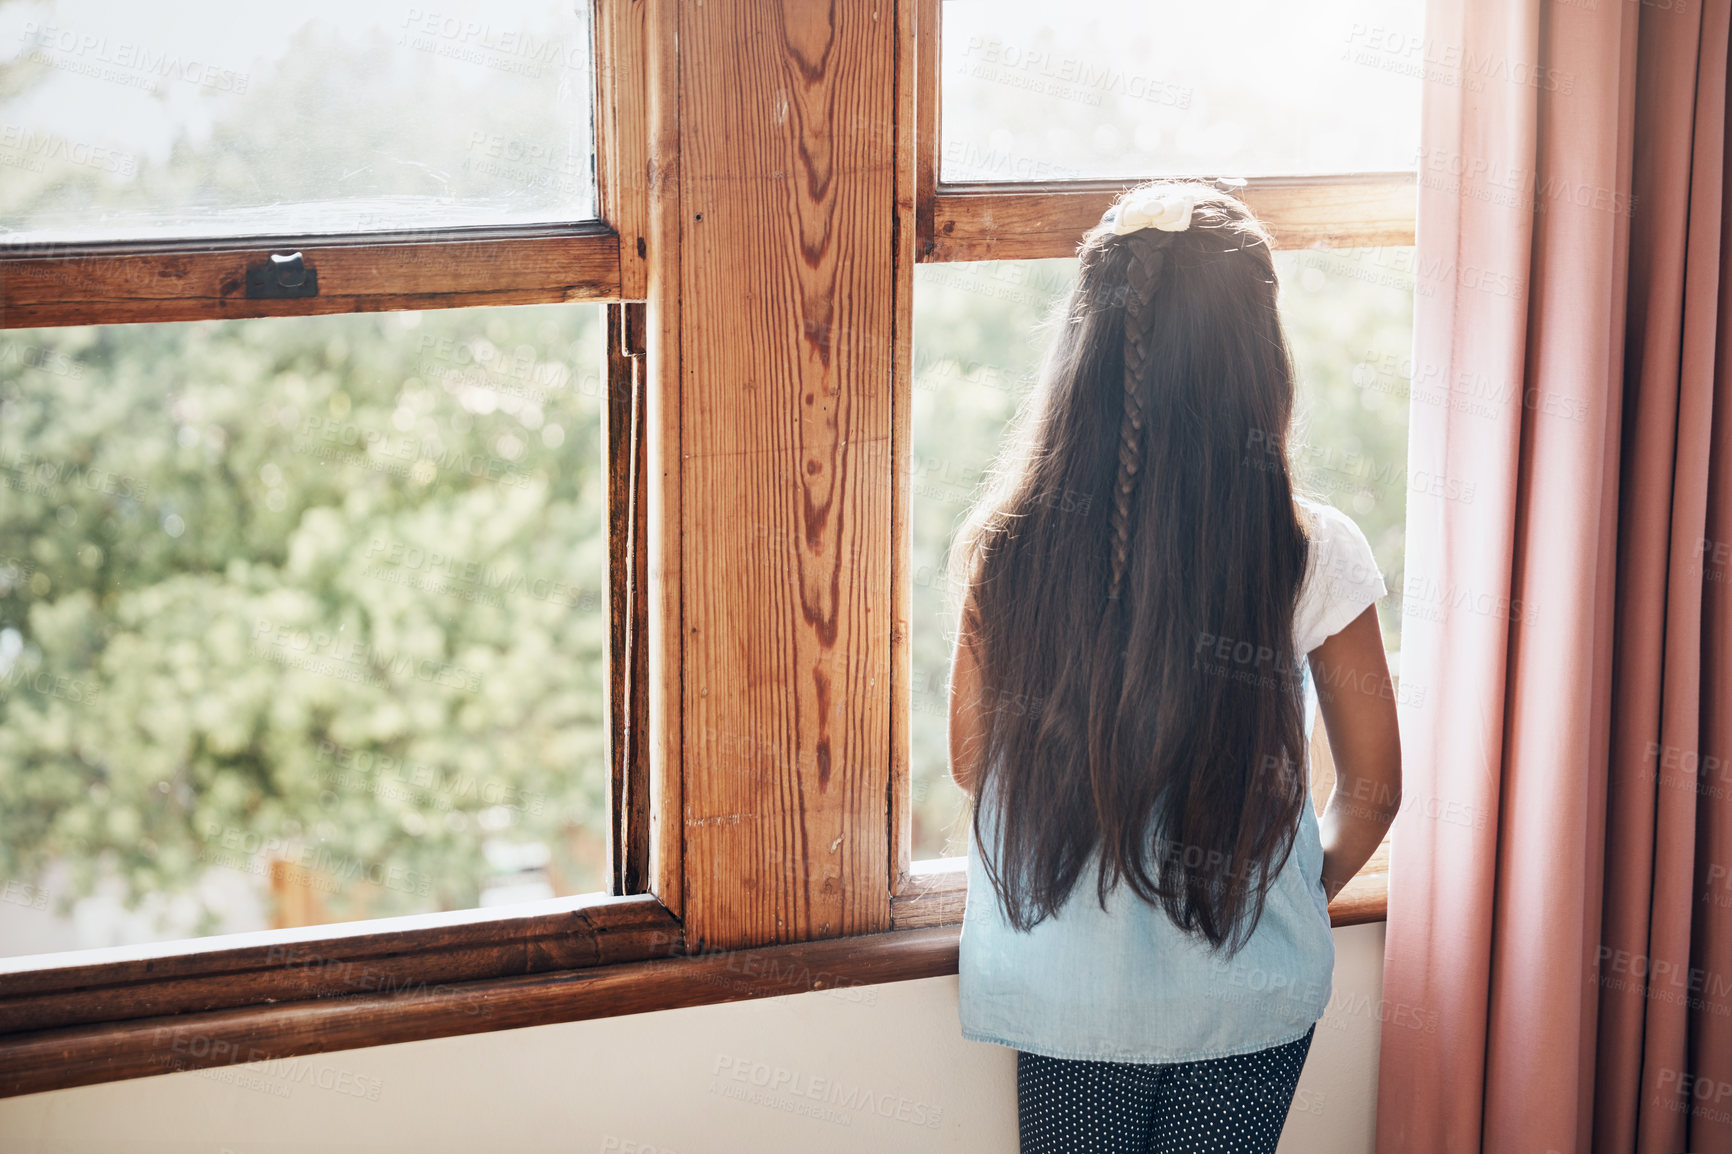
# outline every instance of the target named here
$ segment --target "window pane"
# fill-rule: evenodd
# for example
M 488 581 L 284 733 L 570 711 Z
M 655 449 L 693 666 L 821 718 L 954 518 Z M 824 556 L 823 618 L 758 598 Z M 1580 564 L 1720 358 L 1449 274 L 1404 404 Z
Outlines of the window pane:
M 583 220 L 595 216 L 593 93 L 589 5 L 568 0 L 500 0 L 419 7 L 381 0 L 323 0 L 281 5 L 184 0 L 145 4 L 100 0 L 52 0 L 0 6 L 0 241 L 24 242 L 345 232 Z
M 0 335 L 0 884 L 0 955 L 501 904 L 604 889 L 605 488 L 599 436 L 600 306 L 550 306 L 13 331 Z
M 1459 72 L 1423 42 L 1422 0 L 1328 0 L 1299 4 L 1270 0 L 1226 0 L 1211 4 L 1133 4 L 1120 0 L 945 0 L 941 41 L 942 179 L 949 181 L 1042 180 L 1200 175 L 1240 176 L 1412 170 L 1418 145 L 1419 79 L 1426 69 Z
M 956 530 L 993 466 L 1007 424 L 1029 393 L 1050 333 L 1037 327 L 1071 287 L 1077 262 L 1065 260 L 916 265 L 911 481 L 913 583 L 911 769 L 915 860 L 966 852 L 965 799 L 949 776 L 947 737 L 950 667 L 958 608 L 951 595 L 947 561 Z M 1290 454 L 1300 486 L 1353 516 L 1371 543 L 1391 595 L 1379 604 L 1387 647 L 1399 651 L 1413 291 L 1411 247 L 1277 253 L 1283 321 L 1298 372 L 1296 419 Z

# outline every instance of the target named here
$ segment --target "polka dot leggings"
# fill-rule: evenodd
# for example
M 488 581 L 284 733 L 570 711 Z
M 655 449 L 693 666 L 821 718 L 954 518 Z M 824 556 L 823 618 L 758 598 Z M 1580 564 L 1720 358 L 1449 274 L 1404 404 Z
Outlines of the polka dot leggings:
M 1140 1064 L 1055 1058 L 1018 1051 L 1017 1068 L 1021 1154 L 1266 1154 L 1275 1151 L 1316 1027 L 1305 1035 L 1292 1042 L 1248 1054 L 1173 1064 Z

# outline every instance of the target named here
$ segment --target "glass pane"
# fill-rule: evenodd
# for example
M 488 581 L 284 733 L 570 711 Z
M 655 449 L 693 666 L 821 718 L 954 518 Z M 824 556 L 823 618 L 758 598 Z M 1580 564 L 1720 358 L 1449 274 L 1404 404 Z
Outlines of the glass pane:
M 942 29 L 941 178 L 947 181 L 1044 180 L 1202 175 L 1240 176 L 1410 170 L 1417 165 L 1420 77 L 1426 69 L 1460 72 L 1423 41 L 1422 0 L 1322 0 L 1301 4 L 1269 0 L 1227 0 L 1210 4 L 1133 4 L 1120 0 L 944 0 Z
M 561 0 L 477 0 L 421 8 L 380 0 L 314 0 L 291 4 L 189 0 L 144 4 L 104 0 L 40 0 L 0 5 L 0 242 L 26 242 L 345 232 L 583 220 L 595 216 L 592 56 L 588 4 Z
M 1064 260 L 917 265 L 915 271 L 915 379 L 912 412 L 912 646 L 911 771 L 915 860 L 966 852 L 965 798 L 949 776 L 947 736 L 950 668 L 957 614 L 946 566 L 955 532 L 992 467 L 1007 425 L 1029 393 L 1049 334 L 1038 327 L 1070 288 L 1077 262 Z M 1277 253 L 1282 316 L 1298 374 L 1298 400 L 1291 455 L 1299 485 L 1351 515 L 1367 535 L 1391 593 L 1379 606 L 1387 647 L 1399 651 L 1404 535 L 1413 292 L 1411 247 Z
M 20 954 L 506 903 L 605 889 L 604 743 L 605 527 L 600 438 L 600 306 L 550 306 L 12 331 L 0 335 L 0 776 L 0 954 Z

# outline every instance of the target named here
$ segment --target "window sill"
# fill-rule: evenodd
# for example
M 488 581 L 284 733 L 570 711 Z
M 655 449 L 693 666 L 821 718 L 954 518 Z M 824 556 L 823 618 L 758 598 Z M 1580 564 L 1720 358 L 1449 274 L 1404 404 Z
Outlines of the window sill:
M 964 857 L 917 861 L 902 878 L 892 901 L 891 915 L 893 930 L 918 929 L 961 922 L 967 891 Z M 1339 892 L 1329 908 L 1331 925 L 1339 927 L 1386 920 L 1389 842 L 1387 838 L 1358 874 Z
M 243 935 L 215 950 L 204 943 L 176 943 L 0 961 L 0 1097 L 181 1071 L 362 1047 L 954 974 L 966 887 L 960 858 L 914 864 L 892 901 L 892 930 L 879 934 L 688 955 L 678 923 L 655 898 L 588 896 L 537 904 L 518 913 L 479 911 Z M 1331 923 L 1337 927 L 1382 920 L 1387 910 L 1387 846 L 1330 905 Z

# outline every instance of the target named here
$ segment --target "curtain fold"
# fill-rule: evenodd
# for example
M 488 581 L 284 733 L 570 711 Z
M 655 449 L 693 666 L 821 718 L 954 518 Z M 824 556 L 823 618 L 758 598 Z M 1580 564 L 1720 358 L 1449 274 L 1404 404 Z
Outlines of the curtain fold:
M 1406 787 L 1392 847 L 1378 1123 L 1379 1151 L 1732 1151 L 1732 748 L 1732 635 L 1731 468 L 1732 293 L 1726 208 L 1728 0 L 1593 3 L 1532 0 L 1433 0 L 1428 9 L 1417 247 L 1411 474 L 1474 480 L 1470 502 L 1459 485 L 1410 486 L 1402 652 L 1402 718 Z

